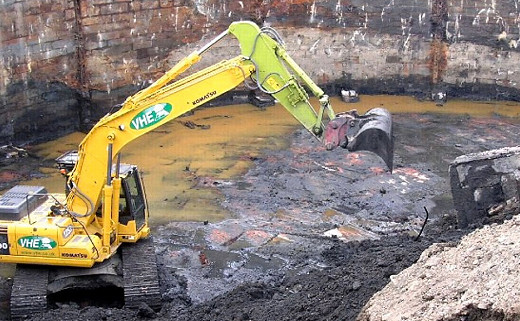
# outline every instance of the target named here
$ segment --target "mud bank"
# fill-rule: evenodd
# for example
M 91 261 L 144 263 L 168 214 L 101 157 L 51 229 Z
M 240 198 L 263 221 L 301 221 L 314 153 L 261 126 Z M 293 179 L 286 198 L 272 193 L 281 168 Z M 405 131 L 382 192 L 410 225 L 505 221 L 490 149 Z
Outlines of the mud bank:
M 157 229 L 157 239 L 166 304 L 157 317 L 166 319 L 175 317 L 181 320 L 273 320 L 315 320 L 336 319 L 353 320 L 368 299 L 387 284 L 390 276 L 413 264 L 425 248 L 436 242 L 456 241 L 468 231 L 456 230 L 447 181 L 447 164 L 456 156 L 463 153 L 510 145 L 515 141 L 514 129 L 517 125 L 512 120 L 472 118 L 464 116 L 399 115 L 394 118 L 396 141 L 396 169 L 392 175 L 381 170 L 381 163 L 366 154 L 333 156 L 321 153 L 320 146 L 312 142 L 301 132 L 294 133 L 290 149 L 268 153 L 255 161 L 256 166 L 242 178 L 234 181 L 213 181 L 207 188 L 219 188 L 226 196 L 223 206 L 235 213 L 237 221 L 205 225 L 201 223 L 173 223 Z M 93 308 L 81 308 L 71 305 L 34 318 L 36 320 L 95 317 L 114 320 L 144 317 L 142 312 Z M 349 221 L 353 226 L 371 232 L 374 237 L 349 243 L 323 237 L 323 232 Z M 254 246 L 244 235 L 255 228 L 273 236 Z M 432 218 L 426 227 L 425 234 L 416 241 L 417 232 L 425 217 L 421 207 L 429 208 Z M 227 238 L 217 239 L 212 232 L 231 230 L 230 226 L 241 226 Z M 197 258 L 200 251 L 206 251 L 211 264 L 203 265 Z M 265 262 L 255 265 L 250 262 L 255 255 Z M 223 253 L 227 255 L 228 262 L 218 262 Z M 326 209 L 336 210 L 333 216 Z M 263 224 L 252 226 L 255 221 Z
M 471 230 L 457 229 L 448 180 L 448 163 L 461 154 L 514 145 L 518 140 L 518 120 L 499 117 L 472 117 L 465 115 L 420 114 L 398 114 L 394 116 L 395 154 L 395 168 L 392 174 L 386 170 L 382 161 L 367 153 L 324 152 L 323 148 L 302 131 L 296 131 L 288 137 L 290 144 L 288 148 L 267 151 L 252 158 L 254 165 L 246 174 L 230 180 L 206 175 L 195 175 L 193 188 L 214 190 L 222 195 L 221 206 L 232 214 L 228 219 L 214 222 L 173 222 L 157 227 L 155 233 L 164 303 L 163 309 L 155 314 L 147 310 L 107 309 L 83 306 L 76 302 L 64 302 L 60 308 L 35 316 L 31 320 L 75 319 L 140 320 L 153 317 L 162 320 L 354 320 L 368 300 L 390 282 L 390 276 L 397 274 L 417 261 L 423 251 L 433 243 L 448 242 L 455 244 Z M 428 211 L 429 215 L 423 234 L 419 235 Z

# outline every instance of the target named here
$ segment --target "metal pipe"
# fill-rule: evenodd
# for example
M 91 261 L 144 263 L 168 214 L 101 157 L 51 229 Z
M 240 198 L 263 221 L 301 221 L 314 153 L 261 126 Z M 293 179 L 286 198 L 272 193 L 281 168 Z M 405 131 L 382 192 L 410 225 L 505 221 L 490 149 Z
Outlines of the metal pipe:
M 226 30 L 220 34 L 215 38 L 211 41 L 205 45 L 200 49 L 197 52 L 198 55 L 200 55 L 206 51 L 212 46 L 222 39 L 223 38 L 228 34 L 228 30 Z
M 106 185 L 110 186 L 111 184 L 112 162 L 113 144 L 114 143 L 109 143 L 107 152 L 108 152 L 107 171 L 107 181 Z
M 121 155 L 119 152 L 117 155 L 116 165 L 116 169 L 115 176 L 117 178 L 119 178 L 120 174 L 120 167 Z

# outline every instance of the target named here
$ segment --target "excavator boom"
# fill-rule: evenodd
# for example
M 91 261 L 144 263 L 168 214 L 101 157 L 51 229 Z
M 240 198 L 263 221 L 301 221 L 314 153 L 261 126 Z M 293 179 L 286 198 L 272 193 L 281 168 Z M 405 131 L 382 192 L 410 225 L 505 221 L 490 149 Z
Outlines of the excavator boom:
M 105 183 L 110 181 L 111 174 L 110 170 L 116 156 L 125 145 L 143 135 L 195 108 L 235 88 L 251 75 L 254 69 L 252 65 L 239 56 L 230 60 L 223 61 L 176 82 L 170 83 L 173 77 L 178 76 L 178 70 L 183 70 L 201 57 L 193 53 L 149 87 L 129 98 L 124 102 L 120 110 L 101 119 L 92 129 L 83 140 L 79 146 L 77 163 L 70 175 L 69 183 L 72 191 L 69 195 L 67 201 L 67 207 L 69 211 L 79 214 L 87 222 L 93 219 L 92 213 L 100 204 Z M 110 155 L 105 151 L 110 147 Z M 84 202 L 87 198 L 92 202 Z

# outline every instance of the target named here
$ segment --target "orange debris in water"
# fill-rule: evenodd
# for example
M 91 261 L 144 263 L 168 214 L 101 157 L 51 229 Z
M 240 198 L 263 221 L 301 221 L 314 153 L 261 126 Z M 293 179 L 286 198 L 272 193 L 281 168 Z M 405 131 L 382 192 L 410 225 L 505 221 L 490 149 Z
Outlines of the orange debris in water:
M 380 167 L 370 167 L 370 170 L 373 174 L 378 175 L 385 173 L 387 171 L 384 168 Z
M 353 152 L 346 155 L 346 159 L 347 165 L 352 166 L 358 166 L 363 164 L 363 162 L 361 158 L 359 153 L 353 153 Z
M 231 236 L 227 233 L 221 230 L 212 230 L 209 236 L 210 241 L 214 243 L 221 244 L 222 244 L 230 240 L 231 238 Z

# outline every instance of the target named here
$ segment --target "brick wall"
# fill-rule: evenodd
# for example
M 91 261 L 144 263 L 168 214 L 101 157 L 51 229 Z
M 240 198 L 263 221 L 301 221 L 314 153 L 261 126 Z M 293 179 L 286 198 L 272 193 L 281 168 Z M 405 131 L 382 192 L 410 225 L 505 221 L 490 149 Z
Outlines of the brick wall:
M 46 1 L 29 0 L 25 1 L 3 1 L 0 7 L 0 50 L 2 61 L 0 75 L 0 93 L 4 93 L 10 82 L 25 81 L 29 78 L 37 78 L 43 80 L 59 80 L 66 83 L 72 84 L 76 67 L 75 53 L 76 47 L 73 30 L 75 25 L 72 5 L 72 1 L 62 0 Z
M 339 0 L 246 0 L 242 1 L 210 0 L 3 0 L 0 4 L 0 143 L 12 140 L 27 140 L 36 131 L 48 130 L 69 131 L 76 129 L 83 123 L 96 119 L 112 105 L 121 102 L 141 86 L 156 78 L 176 62 L 211 39 L 227 27 L 230 22 L 242 19 L 276 27 L 283 35 L 289 53 L 318 83 L 336 94 L 340 87 L 351 87 L 363 93 L 390 93 L 426 95 L 438 86 L 455 96 L 519 100 L 520 78 L 516 66 L 519 56 L 517 42 L 520 37 L 518 27 L 519 11 L 514 0 L 495 1 L 483 0 Z M 206 64 L 237 55 L 237 46 L 225 43 L 210 51 L 205 58 Z
M 28 0 L 26 1 L 3 1 L 0 7 L 0 142 L 5 143 L 16 136 L 20 140 L 32 139 L 35 131 L 67 131 L 69 126 L 77 122 L 77 100 L 75 91 L 70 89 L 77 86 L 77 71 L 76 44 L 73 30 L 75 24 L 72 1 L 62 0 L 44 1 Z

